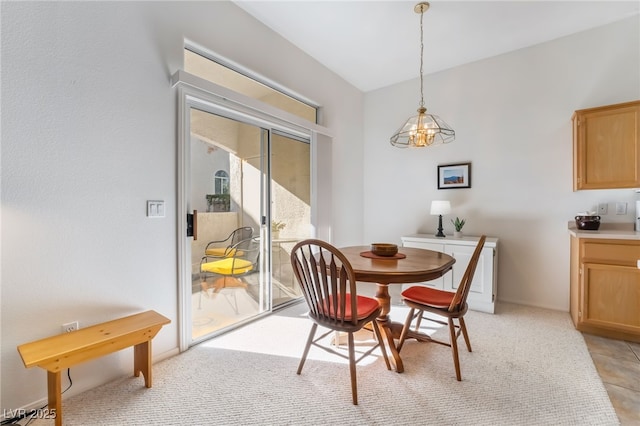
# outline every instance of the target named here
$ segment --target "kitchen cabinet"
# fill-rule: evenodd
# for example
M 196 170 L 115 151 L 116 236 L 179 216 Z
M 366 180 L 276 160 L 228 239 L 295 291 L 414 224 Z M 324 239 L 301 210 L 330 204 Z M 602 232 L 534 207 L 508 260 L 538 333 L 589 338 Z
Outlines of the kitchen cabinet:
M 423 283 L 403 285 L 403 289 L 412 285 L 422 285 L 449 291 L 456 291 L 480 237 L 467 236 L 459 238 L 439 238 L 426 234 L 415 234 L 401 237 L 403 247 L 419 248 L 443 252 L 455 258 L 456 262 L 451 270 L 441 278 Z M 482 250 L 474 276 L 467 301 L 470 309 L 494 314 L 497 289 L 497 269 L 498 239 L 488 237 Z
M 574 191 L 588 189 L 635 188 L 640 187 L 640 101 L 630 102 L 575 111 L 572 117 L 573 127 L 573 164 L 574 178 L 573 187 Z
M 575 326 L 580 331 L 612 338 L 640 342 L 640 268 L 640 239 L 619 239 L 583 238 L 571 236 L 570 282 L 570 313 Z

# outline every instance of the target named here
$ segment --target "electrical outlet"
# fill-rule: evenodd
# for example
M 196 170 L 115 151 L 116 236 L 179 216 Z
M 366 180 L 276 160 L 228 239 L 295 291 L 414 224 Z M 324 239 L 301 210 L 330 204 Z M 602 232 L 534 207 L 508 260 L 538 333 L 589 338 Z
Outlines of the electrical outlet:
M 606 203 L 599 203 L 598 208 L 598 214 L 601 215 L 606 215 L 608 211 L 608 204 Z
M 63 333 L 66 333 L 78 330 L 79 329 L 79 325 L 78 321 L 74 321 L 72 322 L 66 323 L 62 325 L 62 329 Z

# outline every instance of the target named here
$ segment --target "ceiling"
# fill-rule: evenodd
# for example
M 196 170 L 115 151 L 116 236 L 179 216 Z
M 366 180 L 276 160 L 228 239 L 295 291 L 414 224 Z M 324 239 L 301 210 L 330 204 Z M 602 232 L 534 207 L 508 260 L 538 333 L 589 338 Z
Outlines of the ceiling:
M 237 5 L 356 87 L 366 92 L 418 77 L 420 69 L 420 15 L 413 11 L 416 2 L 396 1 L 256 1 L 234 0 Z M 640 20 L 640 1 L 464 1 L 442 0 L 430 2 L 430 8 L 424 15 L 424 73 L 429 74 L 548 41 L 635 15 Z

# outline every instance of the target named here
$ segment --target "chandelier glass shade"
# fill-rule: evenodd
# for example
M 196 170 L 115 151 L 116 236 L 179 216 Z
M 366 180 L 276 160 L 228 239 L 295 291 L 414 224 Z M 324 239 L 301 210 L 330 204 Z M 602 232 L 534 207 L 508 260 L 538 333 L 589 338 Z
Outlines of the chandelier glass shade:
M 413 8 L 415 12 L 421 14 L 420 21 L 420 84 L 421 98 L 418 110 L 418 115 L 409 118 L 396 132 L 390 139 L 390 142 L 393 146 L 402 148 L 411 147 L 425 147 L 452 142 L 455 138 L 455 131 L 445 122 L 436 115 L 431 114 L 427 114 L 427 110 L 424 106 L 423 59 L 424 54 L 423 33 L 423 18 L 424 12 L 431 6 L 426 1 L 418 4 Z
M 407 147 L 424 147 L 452 142 L 455 138 L 455 131 L 445 122 L 437 116 L 432 114 L 427 114 L 425 107 L 418 108 L 418 115 L 410 117 L 400 129 L 391 137 L 390 141 L 393 146 L 404 148 Z

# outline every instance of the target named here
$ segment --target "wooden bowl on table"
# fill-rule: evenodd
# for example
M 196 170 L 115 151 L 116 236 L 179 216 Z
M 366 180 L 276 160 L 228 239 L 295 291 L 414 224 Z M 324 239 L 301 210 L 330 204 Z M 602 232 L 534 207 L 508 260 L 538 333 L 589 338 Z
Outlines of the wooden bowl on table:
M 388 257 L 395 256 L 398 252 L 398 247 L 396 244 L 384 243 L 372 243 L 371 246 L 371 252 L 378 256 Z

